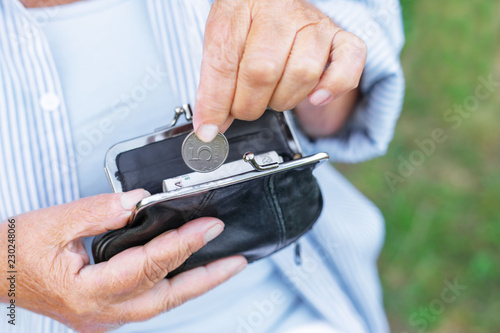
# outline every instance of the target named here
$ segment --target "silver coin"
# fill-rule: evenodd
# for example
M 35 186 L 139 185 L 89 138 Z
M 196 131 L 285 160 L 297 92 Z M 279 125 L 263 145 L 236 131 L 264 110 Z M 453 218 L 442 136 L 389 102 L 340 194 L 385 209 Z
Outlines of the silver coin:
M 227 139 L 222 133 L 218 133 L 216 137 L 212 141 L 207 143 L 202 141 L 196 136 L 195 132 L 191 132 L 185 139 L 182 145 L 181 152 L 182 150 L 182 157 L 187 166 L 193 170 L 199 172 L 210 172 L 219 168 L 225 161 L 228 155 L 229 149 L 229 145 Z

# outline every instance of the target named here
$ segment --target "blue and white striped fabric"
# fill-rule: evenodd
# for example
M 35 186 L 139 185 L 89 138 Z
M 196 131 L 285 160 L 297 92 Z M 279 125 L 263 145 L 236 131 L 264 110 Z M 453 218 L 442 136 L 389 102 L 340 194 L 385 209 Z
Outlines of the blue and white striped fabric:
M 64 203 L 78 199 L 79 188 L 75 166 L 75 155 L 66 106 L 56 68 L 41 27 L 44 17 L 32 17 L 18 0 L 0 0 L 0 220 L 27 211 Z M 303 265 L 295 266 L 293 258 L 293 248 L 288 248 L 273 256 L 273 260 L 293 288 L 340 332 L 386 332 L 388 328 L 382 305 L 382 298 L 376 263 L 383 241 L 383 220 L 378 210 L 329 165 L 324 165 L 316 170 L 326 203 L 323 214 L 311 232 L 301 239 Z M 396 0 L 314 0 L 315 4 L 345 29 L 358 34 L 368 44 L 368 59 L 360 87 L 364 97 L 353 116 L 337 136 L 312 142 L 299 133 L 305 152 L 327 151 L 334 161 L 356 162 L 382 155 L 390 142 L 401 107 L 404 91 L 404 81 L 399 60 L 399 55 L 403 42 L 400 7 Z M 176 74 L 170 76 L 183 101 L 194 104 L 200 68 L 204 24 L 210 5 L 209 0 L 146 0 L 155 40 L 164 53 L 168 71 Z M 50 319 L 24 311 L 23 318 L 15 328 L 7 327 L 4 319 L 0 324 L 1 332 L 68 332 L 67 327 Z

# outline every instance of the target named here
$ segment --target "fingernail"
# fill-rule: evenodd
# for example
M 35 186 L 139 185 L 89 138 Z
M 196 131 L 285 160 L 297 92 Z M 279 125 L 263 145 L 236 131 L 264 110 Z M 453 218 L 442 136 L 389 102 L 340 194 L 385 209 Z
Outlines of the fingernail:
M 312 94 L 309 99 L 310 103 L 316 106 L 322 106 L 327 104 L 333 100 L 333 98 L 332 94 L 328 91 L 324 89 L 320 89 Z
M 209 142 L 213 140 L 216 136 L 218 132 L 219 131 L 218 126 L 211 124 L 204 124 L 199 127 L 197 132 L 196 133 L 197 137 L 201 140 L 205 142 Z
M 122 206 L 124 210 L 130 210 L 134 209 L 137 203 L 144 198 L 150 196 L 151 194 L 147 191 L 140 189 L 136 190 L 135 190 L 123 193 L 120 198 L 120 201 Z
M 218 223 L 212 227 L 208 230 L 206 232 L 204 238 L 206 244 L 218 236 L 223 231 L 224 227 L 219 223 Z

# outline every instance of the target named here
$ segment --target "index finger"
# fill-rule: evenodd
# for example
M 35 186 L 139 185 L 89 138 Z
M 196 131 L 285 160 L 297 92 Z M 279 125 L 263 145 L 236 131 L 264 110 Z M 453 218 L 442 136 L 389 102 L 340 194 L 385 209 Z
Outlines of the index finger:
M 245 43 L 250 25 L 250 17 L 249 12 L 244 1 L 225 0 L 214 2 L 207 21 L 204 40 L 203 59 L 201 67 L 200 81 L 197 94 L 193 123 L 194 129 L 198 137 L 203 141 L 208 142 L 212 140 L 227 121 L 230 113 L 235 91 L 239 63 L 243 53 Z
M 218 285 L 226 281 L 246 267 L 246 259 L 241 256 L 236 256 L 219 260 L 184 272 L 170 279 L 165 279 L 156 284 L 153 288 L 125 302 L 118 305 L 126 321 L 142 321 L 169 310 L 180 305 L 193 298 L 201 295 Z

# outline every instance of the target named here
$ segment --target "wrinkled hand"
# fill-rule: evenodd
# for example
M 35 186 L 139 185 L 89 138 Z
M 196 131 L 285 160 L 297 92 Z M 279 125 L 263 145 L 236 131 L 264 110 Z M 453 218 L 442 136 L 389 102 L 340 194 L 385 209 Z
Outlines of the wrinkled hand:
M 112 329 L 128 322 L 145 320 L 173 308 L 227 280 L 246 265 L 246 260 L 241 256 L 224 259 L 180 274 L 170 279 L 164 279 L 168 272 L 174 270 L 192 254 L 218 235 L 223 230 L 223 222 L 214 218 L 201 218 L 187 223 L 178 229 L 164 233 L 143 246 L 131 248 L 102 263 L 89 265 L 89 256 L 85 250 L 82 238 L 125 226 L 135 204 L 144 197 L 146 192 L 140 189 L 122 194 L 104 194 L 16 216 L 16 267 L 18 272 L 16 291 L 16 305 L 51 317 L 79 331 L 90 332 Z M 0 224 L 1 252 L 7 254 L 7 221 Z M 0 286 L 5 290 L 7 281 L 3 276 Z M 6 297 L 7 293 L 2 292 L 1 297 Z
M 280 112 L 294 107 L 308 95 L 310 103 L 316 106 L 325 105 L 357 87 L 366 61 L 366 46 L 363 41 L 351 33 L 344 31 L 337 26 L 324 14 L 306 0 L 216 0 L 212 7 L 206 26 L 202 67 L 194 118 L 194 127 L 201 140 L 210 141 L 219 130 L 225 131 L 234 118 L 245 120 L 254 120 L 260 117 L 268 106 Z

